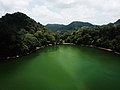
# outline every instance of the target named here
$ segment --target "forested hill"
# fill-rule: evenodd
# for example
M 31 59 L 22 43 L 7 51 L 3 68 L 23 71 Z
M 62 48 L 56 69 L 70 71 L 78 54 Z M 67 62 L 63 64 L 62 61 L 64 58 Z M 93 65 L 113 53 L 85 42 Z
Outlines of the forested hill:
M 51 30 L 55 30 L 55 31 L 59 30 L 63 30 L 65 26 L 66 25 L 58 24 L 48 24 L 46 25 L 47 29 Z
M 66 26 L 64 25 L 60 25 L 56 24 L 52 25 L 53 30 L 57 30 L 62 28 L 63 31 L 59 32 L 53 31 L 49 31 L 46 27 L 32 19 L 25 14 L 18 12 L 11 14 L 6 14 L 6 15 L 1 17 L 0 20 L 0 59 L 2 59 L 8 57 L 13 57 L 27 54 L 32 52 L 41 47 L 44 47 L 50 45 L 61 44 L 66 42 L 67 43 L 72 43 L 78 45 L 86 45 L 99 47 L 106 48 L 113 50 L 115 52 L 120 52 L 120 19 L 114 23 L 111 23 L 107 25 L 97 26 L 95 26 L 89 23 L 78 22 L 74 22 Z M 65 28 L 65 32 L 64 30 Z
M 93 24 L 86 22 L 75 21 L 67 25 L 59 24 L 48 24 L 46 25 L 47 29 L 53 30 L 57 30 L 55 31 L 60 30 L 72 30 L 80 28 L 85 26 L 89 27 L 94 26 Z
M 88 27 L 95 26 L 93 24 L 86 22 L 75 21 L 64 27 L 65 29 L 66 30 L 72 30 L 77 29 L 83 27 Z
M 120 24 L 120 19 L 118 20 L 113 24 Z
M 39 23 L 37 23 L 37 22 L 26 15 L 22 13 L 18 12 L 11 14 L 6 14 L 6 15 L 1 17 L 0 20 L 0 56 L 1 58 L 8 57 L 8 56 L 11 57 L 17 55 L 21 55 L 34 51 L 36 48 L 37 47 L 45 46 L 46 45 L 53 42 L 55 40 L 53 34 L 51 32 L 47 31 L 45 27 Z
M 84 45 L 100 47 L 110 49 L 114 52 L 120 52 L 120 19 L 114 23 L 112 23 L 105 25 L 100 26 L 88 27 L 83 27 L 78 29 L 71 32 L 67 32 L 63 34 L 64 39 L 66 43 L 73 43 L 79 45 Z

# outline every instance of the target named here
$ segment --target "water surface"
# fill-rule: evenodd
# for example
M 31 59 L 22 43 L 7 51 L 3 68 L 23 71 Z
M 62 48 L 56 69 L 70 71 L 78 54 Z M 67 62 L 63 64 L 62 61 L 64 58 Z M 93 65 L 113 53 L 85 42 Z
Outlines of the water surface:
M 30 55 L 15 59 L 8 60 L 4 61 L 0 61 L 0 90 L 120 90 L 120 56 L 109 52 L 97 49 L 85 47 L 76 46 L 68 45 L 62 45 L 58 46 L 53 46 L 42 49 Z

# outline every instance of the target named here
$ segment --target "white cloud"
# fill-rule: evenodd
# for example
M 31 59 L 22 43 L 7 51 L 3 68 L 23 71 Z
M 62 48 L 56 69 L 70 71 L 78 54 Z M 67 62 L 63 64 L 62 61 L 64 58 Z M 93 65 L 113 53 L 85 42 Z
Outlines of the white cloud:
M 97 24 L 102 24 L 106 23 L 113 22 L 118 19 L 120 18 L 120 4 L 119 6 L 120 0 L 85 0 L 0 0 L 0 6 L 1 10 L 0 12 L 0 16 L 6 14 L 4 13 L 9 12 L 11 13 L 16 11 L 20 11 L 27 14 L 28 15 L 34 19 L 38 21 L 43 24 L 52 23 L 63 23 L 67 24 L 73 21 L 86 21 L 91 22 Z
M 0 0 L 0 2 L 4 9 L 7 10 L 17 9 L 26 8 L 28 5 L 29 7 L 29 4 L 31 0 Z

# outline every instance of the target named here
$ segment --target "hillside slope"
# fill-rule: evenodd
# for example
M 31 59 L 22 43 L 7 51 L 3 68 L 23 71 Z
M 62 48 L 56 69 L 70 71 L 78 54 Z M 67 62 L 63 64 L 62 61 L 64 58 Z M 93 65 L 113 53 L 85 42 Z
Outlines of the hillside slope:
M 33 51 L 37 48 L 35 47 L 40 47 L 46 45 L 51 42 L 52 42 L 52 39 L 54 40 L 54 37 L 48 32 L 44 26 L 39 23 L 37 23 L 37 22 L 26 15 L 22 13 L 18 12 L 11 14 L 7 14 L 1 18 L 0 19 L 0 57 L 8 57 L 8 56 L 10 57 L 18 55 L 22 55 Z M 50 38 L 51 36 L 52 38 Z

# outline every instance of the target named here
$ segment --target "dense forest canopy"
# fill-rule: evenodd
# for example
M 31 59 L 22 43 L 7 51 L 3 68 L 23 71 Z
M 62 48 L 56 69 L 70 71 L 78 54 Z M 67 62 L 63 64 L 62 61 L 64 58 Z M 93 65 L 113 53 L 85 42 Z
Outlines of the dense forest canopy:
M 107 25 L 98 26 L 90 24 L 91 23 L 81 22 L 73 22 L 70 24 L 66 26 L 65 25 L 53 24 L 48 24 L 47 26 L 43 26 L 43 25 L 37 22 L 26 15 L 22 13 L 18 12 L 11 14 L 7 14 L 4 16 L 0 18 L 0 58 L 11 57 L 18 55 L 23 55 L 34 51 L 38 48 L 47 46 L 48 45 L 53 45 L 67 43 L 72 43 L 78 45 L 92 45 L 98 47 L 108 48 L 113 50 L 115 52 L 120 52 L 120 20 L 116 21 L 115 23 L 111 23 Z
M 54 40 L 55 42 L 54 33 L 51 32 L 46 30 L 45 26 L 44 26 L 39 23 L 37 23 L 37 22 L 26 15 L 22 13 L 18 12 L 17 13 L 11 14 L 7 14 L 1 18 L 0 19 L 0 57 L 5 57 L 19 55 L 25 54 L 35 50 L 37 46 L 38 47 L 45 46 L 49 44 L 49 43 L 53 43 Z
M 71 32 L 67 32 L 64 37 L 65 42 L 69 43 L 73 43 L 79 45 L 92 45 L 97 47 L 108 48 L 114 51 L 115 52 L 120 52 L 120 23 L 118 22 L 119 20 L 117 22 L 106 25 L 99 26 L 89 27 L 83 27 L 76 30 L 74 30 Z M 67 34 L 67 38 L 66 36 Z

